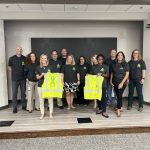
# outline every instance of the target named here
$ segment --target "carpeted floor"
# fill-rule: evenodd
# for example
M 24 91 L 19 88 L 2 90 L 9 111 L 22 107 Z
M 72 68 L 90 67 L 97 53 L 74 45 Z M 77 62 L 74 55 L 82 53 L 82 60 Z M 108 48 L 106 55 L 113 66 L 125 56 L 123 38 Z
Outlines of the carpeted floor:
M 124 134 L 100 135 L 84 136 L 56 137 L 40 138 L 28 139 L 20 139 L 4 140 L 0 140 L 0 150 L 150 150 L 150 134 L 148 133 L 143 133 L 139 134 Z

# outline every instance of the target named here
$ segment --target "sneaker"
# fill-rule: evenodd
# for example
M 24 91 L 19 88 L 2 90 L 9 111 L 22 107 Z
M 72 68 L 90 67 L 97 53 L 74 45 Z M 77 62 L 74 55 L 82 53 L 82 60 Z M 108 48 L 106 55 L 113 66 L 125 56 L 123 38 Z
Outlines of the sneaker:
M 131 110 L 132 108 L 133 107 L 129 106 L 128 105 L 127 110 Z
M 143 107 L 139 107 L 138 110 L 140 112 L 144 111 L 143 110 Z
M 14 108 L 13 111 L 13 113 L 17 113 L 17 108 Z

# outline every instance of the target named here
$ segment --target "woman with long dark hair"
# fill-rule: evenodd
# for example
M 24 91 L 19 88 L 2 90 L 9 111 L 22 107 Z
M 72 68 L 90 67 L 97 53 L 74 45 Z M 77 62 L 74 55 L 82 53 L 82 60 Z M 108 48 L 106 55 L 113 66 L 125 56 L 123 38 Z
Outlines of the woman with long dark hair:
M 119 117 L 121 116 L 122 108 L 122 96 L 125 89 L 126 88 L 127 80 L 129 76 L 129 66 L 127 62 L 125 60 L 125 56 L 123 52 L 121 51 L 119 51 L 116 56 L 116 63 L 113 64 L 111 68 L 111 77 L 110 82 L 114 88 L 115 94 L 116 92 L 117 100 L 117 116 Z
M 35 53 L 32 52 L 28 54 L 27 57 L 27 62 L 25 68 L 25 72 L 27 79 L 27 111 L 28 109 L 29 113 L 33 113 L 32 112 L 34 109 L 34 98 L 35 100 L 35 109 L 38 110 L 39 110 L 39 100 L 37 86 L 38 88 L 37 84 L 37 81 L 35 72 L 36 68 L 39 64 Z

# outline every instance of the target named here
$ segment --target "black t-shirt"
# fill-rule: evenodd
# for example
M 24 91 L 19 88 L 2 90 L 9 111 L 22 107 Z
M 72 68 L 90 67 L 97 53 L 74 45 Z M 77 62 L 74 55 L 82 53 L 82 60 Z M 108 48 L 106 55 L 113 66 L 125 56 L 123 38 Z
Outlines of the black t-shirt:
M 124 78 L 126 74 L 126 72 L 129 72 L 129 64 L 127 62 L 119 63 L 117 62 L 113 64 L 112 67 L 113 78 L 112 81 L 114 85 L 119 85 Z
M 39 66 L 36 67 L 35 74 L 38 75 L 42 75 L 40 74 L 45 73 L 49 72 L 47 71 L 52 72 L 52 68 L 49 64 L 48 66 L 43 66 L 42 68 Z M 38 87 L 41 87 L 44 81 L 44 76 L 39 80 L 38 81 Z
M 144 61 L 142 60 L 135 61 L 131 60 L 129 61 L 130 73 L 129 71 L 130 75 L 129 73 L 129 79 L 132 80 L 137 81 L 141 81 L 142 77 L 142 70 L 146 70 L 146 66 Z
M 26 57 L 22 55 L 19 57 L 16 55 L 13 56 L 9 58 L 8 67 L 9 65 L 12 69 L 12 81 L 19 81 L 27 79 L 26 78 L 25 74 L 25 70 L 23 69 L 25 69 Z
M 64 65 L 62 69 L 62 73 L 64 74 L 64 82 L 70 83 L 74 83 L 75 82 L 76 84 L 77 80 L 77 73 L 79 73 L 78 68 L 77 69 L 76 65 L 66 65 L 68 64 Z
M 57 60 L 56 61 L 52 59 L 49 61 L 49 63 L 52 68 L 52 72 L 55 73 L 61 73 L 62 65 L 61 61 Z
M 93 65 L 91 69 L 91 72 L 90 73 L 94 75 L 97 75 L 98 73 L 107 74 L 109 77 L 109 67 L 105 64 L 100 65 L 96 64 L 98 65 Z M 107 78 L 104 78 L 103 87 L 103 88 L 107 87 Z
M 66 58 L 63 58 L 62 56 L 57 59 L 62 63 L 62 66 L 66 64 Z
M 80 79 L 81 83 L 84 83 L 85 81 L 85 77 L 88 72 L 89 74 L 89 64 L 86 63 L 82 65 L 80 64 L 77 65 L 78 70 L 80 75 Z
M 25 67 L 25 71 L 26 77 L 29 81 L 36 82 L 37 82 L 36 73 L 35 75 L 36 69 L 36 67 L 40 64 L 37 62 L 29 64 L 28 63 Z

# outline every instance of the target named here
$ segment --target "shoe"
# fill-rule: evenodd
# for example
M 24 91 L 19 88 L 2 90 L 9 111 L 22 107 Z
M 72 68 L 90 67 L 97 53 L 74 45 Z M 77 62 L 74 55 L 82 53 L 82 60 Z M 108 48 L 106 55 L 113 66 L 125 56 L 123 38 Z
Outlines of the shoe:
M 121 113 L 119 108 L 117 111 L 117 117 L 121 117 Z
M 32 113 L 32 110 L 29 110 L 29 113 Z
M 127 109 L 128 110 L 132 110 L 132 106 L 128 106 Z
M 71 106 L 72 109 L 75 109 L 77 107 Z
M 140 112 L 144 111 L 143 110 L 143 107 L 139 107 L 138 110 Z
M 44 117 L 44 114 L 41 114 L 40 119 L 41 121 Z
M 49 117 L 49 118 L 53 118 L 53 116 L 50 112 Z
M 103 113 L 102 112 L 102 110 L 97 109 L 96 111 L 96 115 Z
M 35 108 L 36 111 L 40 111 L 40 109 Z
M 62 106 L 58 106 L 59 109 L 64 109 L 64 107 Z
M 102 116 L 106 118 L 110 118 L 109 117 L 106 113 L 102 113 Z
M 68 107 L 66 108 L 69 110 L 72 108 Z
M 26 110 L 26 106 L 25 108 L 23 105 L 22 110 Z
M 13 113 L 17 113 L 17 108 L 14 108 L 13 111 Z

